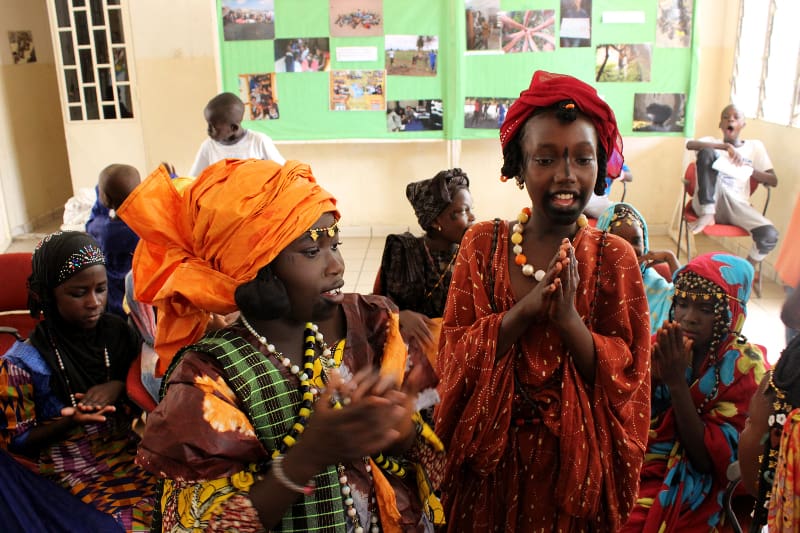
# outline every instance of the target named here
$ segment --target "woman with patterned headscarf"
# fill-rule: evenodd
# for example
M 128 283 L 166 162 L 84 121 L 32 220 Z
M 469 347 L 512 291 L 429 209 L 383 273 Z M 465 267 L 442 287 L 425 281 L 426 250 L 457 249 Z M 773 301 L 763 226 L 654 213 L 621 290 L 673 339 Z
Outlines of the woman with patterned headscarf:
M 396 308 L 384 296 L 344 294 L 344 266 L 339 249 L 338 213 L 334 197 L 318 185 L 308 166 L 293 160 L 283 165 L 261 160 L 223 160 L 205 169 L 183 196 L 175 194 L 163 167 L 154 172 L 123 204 L 119 214 L 140 235 L 145 247 L 134 260 L 134 277 L 156 271 L 156 277 L 135 278 L 136 297 L 158 307 L 156 350 L 164 370 L 160 402 L 148 417 L 137 461 L 162 479 L 156 523 L 162 530 L 319 531 L 432 531 L 438 500 L 429 489 L 421 496 L 420 487 L 430 487 L 419 460 L 423 450 L 441 444 L 413 411 L 418 388 L 435 385 L 435 375 L 424 357 L 410 358 L 399 332 Z M 238 321 L 203 337 L 208 311 L 223 314 L 238 308 L 241 313 Z M 169 347 L 182 347 L 173 355 Z
M 523 190 L 525 206 L 513 220 L 475 223 L 462 238 L 445 309 L 437 366 L 441 401 L 434 414 L 435 426 L 449 453 L 441 492 L 452 531 L 618 531 L 633 504 L 646 442 L 649 392 L 649 322 L 639 266 L 633 251 L 621 238 L 589 227 L 582 213 L 592 191 L 602 187 L 606 175 L 618 176 L 622 163 L 622 143 L 612 110 L 589 85 L 570 76 L 536 71 L 530 85 L 511 106 L 500 133 L 504 162 L 501 181 L 512 179 Z
M 637 503 L 623 532 L 658 531 L 727 531 L 726 518 L 723 511 L 723 496 L 727 483 L 727 469 L 737 458 L 739 434 L 745 424 L 749 402 L 765 372 L 765 358 L 760 347 L 749 343 L 741 334 L 753 277 L 753 268 L 745 259 L 722 253 L 709 253 L 695 258 L 676 273 L 671 319 L 655 335 L 652 358 L 654 387 L 652 396 L 650 433 L 646 458 L 642 471 Z
M 655 331 L 667 320 L 672 301 L 673 285 L 671 281 L 673 274 L 680 266 L 674 253 L 669 250 L 650 251 L 647 225 L 642 215 L 631 204 L 619 202 L 613 204 L 603 211 L 597 222 L 597 229 L 610 232 L 623 238 L 631 244 L 639 260 L 649 308 L 651 333 Z M 669 277 L 665 278 L 654 266 L 660 263 L 665 264 L 668 269 Z
M 149 527 L 153 504 L 153 486 L 156 481 L 133 462 L 138 438 L 130 431 L 135 412 L 126 399 L 124 385 L 126 374 L 140 347 L 140 342 L 134 331 L 121 318 L 106 312 L 108 285 L 103 255 L 95 240 L 84 232 L 58 232 L 46 236 L 37 246 L 32 259 L 32 273 L 29 279 L 29 307 L 32 317 L 44 316 L 26 343 L 16 342 L 0 361 L 0 400 L 6 416 L 0 420 L 0 445 L 10 451 L 35 459 L 38 472 L 68 489 L 84 502 L 115 518 L 123 529 Z
M 390 297 L 400 309 L 400 327 L 405 341 L 416 343 L 428 353 L 431 360 L 435 361 L 441 321 L 454 264 L 461 239 L 475 219 L 472 209 L 472 199 L 469 189 L 469 178 L 459 167 L 439 172 L 433 178 L 407 184 L 406 195 L 425 234 L 419 237 L 409 232 L 387 236 L 379 272 L 372 292 Z

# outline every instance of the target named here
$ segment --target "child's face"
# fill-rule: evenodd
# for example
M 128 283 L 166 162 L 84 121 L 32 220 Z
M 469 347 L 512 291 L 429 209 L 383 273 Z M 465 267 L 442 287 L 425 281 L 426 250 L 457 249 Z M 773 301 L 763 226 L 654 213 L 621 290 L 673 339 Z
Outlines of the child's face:
M 610 229 L 610 233 L 620 236 L 631 244 L 635 252 L 637 257 L 641 257 L 644 253 L 644 245 L 642 229 L 637 222 L 632 222 L 629 218 L 625 218 L 617 227 L 615 220 L 612 224 Z
M 735 106 L 728 106 L 722 112 L 719 126 L 723 134 L 724 139 L 726 142 L 738 140 L 741 131 L 745 125 L 745 117 Z
M 105 310 L 107 301 L 107 277 L 105 265 L 94 265 L 83 270 L 55 288 L 54 293 L 57 310 L 62 319 L 69 324 L 82 329 L 91 329 L 95 327 Z
M 208 126 L 207 131 L 208 136 L 215 141 L 224 144 L 234 144 L 238 139 L 238 133 L 240 129 L 238 124 L 233 123 L 224 116 L 221 116 L 216 113 L 212 113 L 207 108 L 204 114 Z
M 674 320 L 679 323 L 684 337 L 693 340 L 693 350 L 705 351 L 711 344 L 716 316 L 714 312 L 714 299 L 705 300 L 701 297 L 694 299 L 682 297 L 676 294 L 674 298 Z
M 521 147 L 524 159 L 523 172 L 526 187 L 535 211 L 540 212 L 557 224 L 570 224 L 576 221 L 588 201 L 597 178 L 598 165 L 597 158 L 597 136 L 593 125 L 590 120 L 580 114 L 574 122 L 563 122 L 557 118 L 554 111 L 532 116 L 526 123 Z

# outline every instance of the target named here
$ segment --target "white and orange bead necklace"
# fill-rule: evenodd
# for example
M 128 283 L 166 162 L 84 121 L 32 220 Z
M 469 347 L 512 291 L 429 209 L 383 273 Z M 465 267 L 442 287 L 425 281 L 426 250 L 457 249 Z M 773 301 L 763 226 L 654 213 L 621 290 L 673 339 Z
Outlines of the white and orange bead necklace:
M 511 240 L 514 245 L 512 249 L 515 255 L 515 263 L 520 266 L 523 274 L 527 277 L 533 277 L 537 282 L 542 280 L 545 276 L 546 272 L 542 269 L 535 269 L 535 267 L 527 262 L 527 258 L 523 253 L 522 247 L 524 226 L 528 221 L 532 213 L 530 207 L 524 207 L 517 217 L 517 222 L 513 225 L 512 230 Z M 582 214 L 577 218 L 577 224 L 580 228 L 584 227 L 588 224 L 588 220 L 586 216 Z

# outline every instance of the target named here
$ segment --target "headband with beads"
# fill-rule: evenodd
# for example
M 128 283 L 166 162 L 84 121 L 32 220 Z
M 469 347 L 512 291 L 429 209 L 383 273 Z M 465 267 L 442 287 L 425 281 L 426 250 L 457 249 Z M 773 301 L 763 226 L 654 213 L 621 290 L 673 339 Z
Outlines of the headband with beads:
M 57 285 L 59 285 L 80 271 L 91 266 L 105 264 L 105 258 L 103 252 L 95 245 L 87 244 L 69 256 L 65 263 L 61 267 L 58 272 L 57 281 Z
M 629 226 L 636 222 L 643 230 L 644 228 L 643 223 L 634 211 L 624 205 L 621 204 L 616 207 L 614 212 L 611 217 L 611 223 L 615 226 L 620 226 L 623 221 L 627 221 Z
M 741 303 L 742 303 L 742 300 L 736 297 L 722 291 L 708 292 L 697 292 L 682 290 L 675 288 L 675 295 L 684 298 L 689 298 L 695 302 L 698 298 L 706 301 L 711 299 L 712 295 L 717 300 L 732 299 Z
M 309 233 L 312 240 L 316 242 L 318 239 L 321 233 L 326 233 L 330 237 L 334 237 L 338 228 L 338 219 L 331 226 L 318 228 L 312 228 L 308 230 L 308 234 Z

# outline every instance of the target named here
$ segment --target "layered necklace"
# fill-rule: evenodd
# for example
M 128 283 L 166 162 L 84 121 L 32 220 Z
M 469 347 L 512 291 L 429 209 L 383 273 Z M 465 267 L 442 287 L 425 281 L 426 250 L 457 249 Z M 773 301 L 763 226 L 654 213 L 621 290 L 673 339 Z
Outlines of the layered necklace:
M 517 217 L 517 221 L 512 228 L 511 240 L 514 245 L 512 249 L 515 255 L 515 263 L 520 266 L 523 274 L 527 277 L 532 277 L 538 282 L 544 278 L 546 273 L 544 269 L 535 269 L 535 267 L 527 262 L 527 258 L 523 253 L 522 243 L 523 239 L 524 226 L 530 218 L 532 212 L 529 207 L 524 207 Z M 588 224 L 588 220 L 586 216 L 582 214 L 577 218 L 577 224 L 579 228 L 583 228 Z
M 302 369 L 279 351 L 264 336 L 259 334 L 242 313 L 241 319 L 244 326 L 274 358 L 300 380 L 300 388 L 301 402 L 296 419 L 290 431 L 283 438 L 279 448 L 271 452 L 274 459 L 283 454 L 296 443 L 298 436 L 304 432 L 306 423 L 312 412 L 313 405 L 320 393 L 319 388 L 315 385 L 321 379 L 322 383 L 327 383 L 327 370 L 334 368 L 336 364 L 331 351 L 325 342 L 324 338 L 317 325 L 309 322 L 305 324 L 303 365 Z M 352 520 L 355 533 L 361 533 L 365 531 L 360 522 L 344 465 L 340 463 L 336 466 L 346 515 Z M 380 531 L 376 496 L 373 489 L 369 499 L 370 533 L 376 533 Z M 363 461 L 370 480 L 370 485 L 374 487 L 374 481 L 369 457 L 363 457 Z M 313 490 L 313 485 L 309 485 L 304 493 L 307 497 Z M 343 408 L 338 399 L 333 406 L 336 410 Z M 314 358 L 319 348 L 320 358 Z M 314 365 L 317 360 L 321 365 Z

